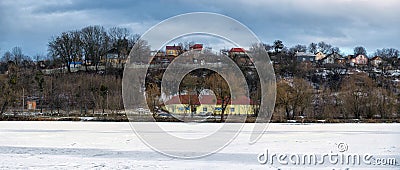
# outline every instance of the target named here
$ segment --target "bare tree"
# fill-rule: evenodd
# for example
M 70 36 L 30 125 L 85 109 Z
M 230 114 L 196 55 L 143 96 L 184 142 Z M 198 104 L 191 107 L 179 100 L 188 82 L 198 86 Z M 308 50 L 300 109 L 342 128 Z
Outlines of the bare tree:
M 87 63 L 90 62 L 94 65 L 95 65 L 96 72 L 98 71 L 98 67 L 100 63 L 102 58 L 101 57 L 108 51 L 109 47 L 108 42 L 109 42 L 109 38 L 106 32 L 105 31 L 104 27 L 100 26 L 90 26 L 83 28 L 81 31 L 83 46 L 84 51 L 85 59 Z
M 326 64 L 325 66 L 329 71 L 326 76 L 326 84 L 330 89 L 331 91 L 336 92 L 340 90 L 341 84 L 343 81 L 343 76 L 347 74 L 348 68 L 342 65 L 338 64 Z
M 291 93 L 292 89 L 287 82 L 283 81 L 279 81 L 277 84 L 277 88 L 276 103 L 276 107 L 279 108 L 283 108 L 286 115 L 286 119 L 290 119 L 293 112 L 293 109 L 291 104 L 292 102 L 292 98 Z
M 215 73 L 211 75 L 206 79 L 206 86 L 213 91 L 216 96 L 217 100 L 219 100 L 221 105 L 221 117 L 220 121 L 223 122 L 224 120 L 225 111 L 227 107 L 231 102 L 231 100 L 230 87 L 222 76 L 217 73 Z
M 289 50 L 289 54 L 292 55 L 293 55 L 297 52 L 305 52 L 307 51 L 307 47 L 304 45 L 299 44 L 297 45 L 296 45 L 290 48 Z
M 385 48 L 381 49 L 377 49 L 374 54 L 374 56 L 379 56 L 383 58 L 389 59 L 390 58 L 398 58 L 399 56 L 399 52 L 400 54 L 399 50 L 392 48 Z
M 0 111 L 0 117 L 5 112 L 10 103 L 14 97 L 13 95 L 13 91 L 10 86 L 10 81 L 1 80 L 0 83 L 0 100 L 1 104 Z
M 3 56 L 1 61 L 6 63 L 7 62 L 12 61 L 13 60 L 13 56 L 11 52 L 7 51 L 8 52 L 5 52 Z
M 287 120 L 288 119 L 294 119 L 295 115 L 301 116 L 305 116 L 307 111 L 309 110 L 311 106 L 312 96 L 312 88 L 308 83 L 306 80 L 299 78 L 294 78 L 293 81 L 281 81 L 277 83 L 277 106 L 279 107 L 283 107 L 285 111 Z
M 284 47 L 283 42 L 281 40 L 277 40 L 275 41 L 274 42 L 273 47 L 275 51 L 275 53 L 278 53 L 280 49 L 281 51 Z
M 345 80 L 342 86 L 340 94 L 343 102 L 345 118 L 348 118 L 349 115 L 354 115 L 354 118 L 360 118 L 364 115 L 368 115 L 370 111 L 367 110 L 374 100 L 369 100 L 375 95 L 371 93 L 371 89 L 374 89 L 374 83 L 371 78 L 364 74 L 357 74 L 351 76 Z
M 11 63 L 8 65 L 8 69 L 10 72 L 7 78 L 4 79 L 0 79 L 0 89 L 1 98 L 0 100 L 2 101 L 1 105 L 0 114 L 1 115 L 5 112 L 10 105 L 15 106 L 18 94 L 21 90 L 21 85 L 24 83 L 20 83 L 24 77 L 20 75 L 20 69 L 15 63 Z
M 267 52 L 271 52 L 271 51 L 273 48 L 273 46 L 269 44 L 262 44 Z
M 146 86 L 146 100 L 150 110 L 151 110 L 153 114 L 157 112 L 157 108 L 158 109 L 160 105 L 159 98 L 161 94 L 161 90 L 160 89 L 157 85 L 158 84 L 152 83 L 148 83 Z
M 365 48 L 361 46 L 358 46 L 354 48 L 354 54 L 355 56 L 362 55 L 367 55 L 366 49 Z
M 112 27 L 111 29 L 110 27 L 108 34 L 110 37 L 112 43 L 114 43 L 118 40 L 125 39 L 127 39 L 130 34 L 129 30 L 126 28 L 116 27 Z
M 203 84 L 204 86 L 204 79 L 200 78 L 197 78 L 196 73 L 196 72 L 200 73 L 202 71 L 196 71 L 190 73 L 185 76 L 179 86 L 179 93 L 187 93 L 188 95 L 187 103 L 184 104 L 186 104 L 186 108 L 190 108 L 190 111 L 191 113 L 195 112 L 197 101 L 195 100 L 198 98 L 193 96 L 199 96 L 200 92 L 204 89 Z
M 13 60 L 14 58 L 14 63 L 18 66 L 22 64 L 22 62 L 24 55 L 22 52 L 22 51 L 21 47 L 14 47 L 12 50 Z
M 314 54 L 318 52 L 318 44 L 314 43 L 310 43 L 308 47 L 308 50 L 309 52 Z
M 68 72 L 71 72 L 70 66 L 70 62 L 78 60 L 82 58 L 82 50 L 81 46 L 82 42 L 80 38 L 80 32 L 76 31 L 70 31 L 68 32 L 64 32 L 59 36 L 55 38 L 54 38 L 49 42 L 48 47 L 49 54 L 54 57 L 59 57 L 64 64 L 67 68 Z
M 318 43 L 318 47 L 319 51 L 325 54 L 329 53 L 331 51 L 332 45 L 328 44 L 323 41 L 322 41 Z
M 306 116 L 306 112 L 307 112 L 311 105 L 312 89 L 311 85 L 304 79 L 298 78 L 294 78 L 293 82 L 294 94 L 293 92 L 294 102 L 293 100 L 294 113 L 300 116 Z
M 338 55 L 340 52 L 340 48 L 338 47 L 332 47 L 330 51 L 331 54 L 337 53 Z

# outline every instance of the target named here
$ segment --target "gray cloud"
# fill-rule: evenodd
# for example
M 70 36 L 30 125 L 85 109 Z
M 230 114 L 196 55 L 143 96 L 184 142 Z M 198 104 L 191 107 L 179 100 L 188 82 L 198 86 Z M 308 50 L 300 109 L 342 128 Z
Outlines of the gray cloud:
M 399 31 L 400 19 L 398 9 L 400 1 L 393 0 L 377 1 L 355 0 L 337 0 L 333 1 L 311 0 L 286 0 L 276 1 L 254 0 L 250 1 L 244 0 L 222 0 L 217 2 L 205 1 L 185 1 L 181 0 L 165 1 L 139 1 L 121 0 L 117 1 L 111 0 L 99 1 L 87 0 L 51 1 L 45 1 L 1 0 L 0 5 L 0 55 L 14 46 L 21 46 L 26 54 L 31 55 L 40 54 L 46 54 L 47 42 L 52 36 L 64 31 L 79 29 L 88 25 L 102 25 L 106 27 L 117 26 L 126 26 L 136 33 L 142 33 L 156 23 L 172 16 L 183 13 L 201 11 L 220 13 L 234 18 L 248 26 L 261 39 L 270 44 L 276 39 L 282 39 L 286 45 L 291 46 L 297 44 L 308 44 L 312 42 L 325 41 L 341 48 L 348 52 L 354 47 L 360 45 L 365 46 L 370 53 L 378 48 L 389 47 L 400 49 Z

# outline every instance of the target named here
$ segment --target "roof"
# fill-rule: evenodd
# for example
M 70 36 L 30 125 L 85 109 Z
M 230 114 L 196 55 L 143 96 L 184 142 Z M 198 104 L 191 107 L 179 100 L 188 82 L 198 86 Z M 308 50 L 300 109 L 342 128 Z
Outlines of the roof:
M 316 55 L 311 53 L 301 52 L 296 52 L 295 56 L 298 56 L 296 57 L 301 56 L 311 56 L 315 57 Z
M 376 57 L 371 58 L 371 60 L 381 60 L 383 59 L 379 56 L 374 56 Z
M 356 56 L 354 55 L 350 55 L 351 60 L 352 59 L 360 57 L 367 58 L 365 55 L 361 54 L 360 54 Z
M 197 95 L 177 95 L 179 96 L 174 96 L 169 100 L 165 102 L 166 105 L 179 104 L 188 104 L 199 105 L 204 104 L 215 105 L 213 104 L 221 105 L 222 103 L 222 101 L 220 100 L 216 100 L 215 96 L 211 95 L 201 95 L 200 99 Z M 248 103 L 253 104 L 253 101 L 247 97 L 245 96 L 241 96 L 237 97 L 231 101 L 231 105 L 247 105 Z
M 203 44 L 195 44 L 189 48 L 193 49 L 202 49 L 203 48 Z
M 165 103 L 166 105 L 173 104 L 189 104 L 200 105 L 201 103 L 206 104 L 213 104 L 216 102 L 215 99 L 216 98 L 210 98 L 214 96 L 209 95 L 207 96 L 201 96 L 203 97 L 199 100 L 198 96 L 196 95 L 177 95 L 179 96 L 174 96 L 169 100 L 166 102 Z
M 343 56 L 341 55 L 340 54 L 335 52 L 336 53 L 332 53 L 327 55 L 323 58 L 320 60 L 324 60 L 328 58 L 333 57 L 335 59 L 346 59 L 341 57 Z
M 230 48 L 232 49 L 228 52 L 247 52 L 243 49 L 245 48 Z
M 237 97 L 233 100 L 232 100 L 231 104 L 232 102 L 232 105 L 241 105 L 254 104 L 252 100 L 249 98 L 245 96 L 241 96 Z
M 337 58 L 339 58 L 344 57 L 342 55 L 336 52 L 326 55 L 329 56 L 333 56 Z
M 166 50 L 182 50 L 182 47 L 181 46 L 177 46 L 173 45 L 175 46 L 166 46 Z

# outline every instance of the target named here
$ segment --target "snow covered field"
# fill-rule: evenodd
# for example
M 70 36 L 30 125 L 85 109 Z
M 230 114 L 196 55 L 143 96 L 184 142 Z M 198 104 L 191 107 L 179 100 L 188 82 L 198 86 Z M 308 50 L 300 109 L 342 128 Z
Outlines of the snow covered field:
M 387 168 L 400 169 L 400 124 L 274 124 L 270 124 L 268 130 L 256 144 L 248 145 L 251 124 L 246 124 L 239 136 L 229 145 L 220 151 L 212 155 L 197 159 L 178 159 L 165 156 L 150 149 L 132 132 L 129 123 L 103 122 L 0 122 L 0 169 L 71 169 L 75 168 L 80 169 L 268 169 L 272 168 L 291 169 L 336 169 L 340 168 L 344 169 L 348 167 L 362 169 L 383 169 Z M 263 154 L 267 149 L 270 154 L 324 154 L 335 153 L 370 154 L 377 158 L 396 158 L 396 165 L 363 165 L 355 166 L 337 164 L 333 165 L 328 163 L 321 165 L 283 165 L 276 162 L 272 164 L 260 164 L 258 160 L 259 154 Z M 186 131 L 179 128 L 180 132 L 195 136 L 203 132 L 215 130 L 220 124 L 204 124 L 201 129 Z M 181 127 L 180 123 L 160 123 L 169 131 Z M 338 145 L 345 144 L 347 148 L 345 152 L 338 151 Z

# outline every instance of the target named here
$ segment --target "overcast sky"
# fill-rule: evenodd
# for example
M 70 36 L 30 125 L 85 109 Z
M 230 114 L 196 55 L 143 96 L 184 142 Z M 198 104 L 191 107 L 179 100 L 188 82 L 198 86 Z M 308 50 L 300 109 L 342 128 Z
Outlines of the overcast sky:
M 0 0 L 0 54 L 2 55 L 13 47 L 18 46 L 22 47 L 24 53 L 31 56 L 38 54 L 47 55 L 47 43 L 51 37 L 65 31 L 80 29 L 89 25 L 101 25 L 107 28 L 115 26 L 127 27 L 135 33 L 142 34 L 152 26 L 165 19 L 179 14 L 191 12 L 214 12 L 229 16 L 246 25 L 264 42 L 270 44 L 277 39 L 282 40 L 286 46 L 292 46 L 296 44 L 303 44 L 307 45 L 312 42 L 324 41 L 340 48 L 348 54 L 356 46 L 364 46 L 369 53 L 384 47 L 400 49 L 400 0 L 394 0 L 292 0 L 218 0 L 217 2 L 196 0 L 196 1 L 177 0 L 161 1 L 137 0 L 63 0 Z

